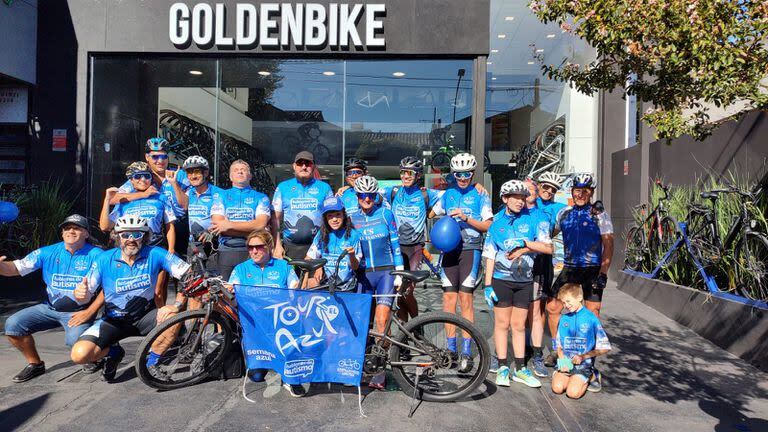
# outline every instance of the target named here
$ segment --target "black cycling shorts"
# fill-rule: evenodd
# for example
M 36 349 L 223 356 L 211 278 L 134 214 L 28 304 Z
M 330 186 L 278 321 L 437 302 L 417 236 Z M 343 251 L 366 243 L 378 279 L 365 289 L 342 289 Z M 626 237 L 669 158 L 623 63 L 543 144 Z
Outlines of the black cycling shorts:
M 533 301 L 540 300 L 542 297 L 547 296 L 551 289 L 554 277 L 554 271 L 552 255 L 546 254 L 537 254 L 534 260 L 533 276 L 534 284 Z
M 600 273 L 600 266 L 582 267 L 569 267 L 565 266 L 552 286 L 551 292 L 546 295 L 551 298 L 556 298 L 561 287 L 567 283 L 581 284 L 585 301 L 596 302 L 602 302 L 603 289 L 593 289 L 593 284 Z
M 443 254 L 441 264 L 442 267 L 441 278 L 442 285 L 444 292 L 453 293 L 460 292 L 473 293 L 476 287 L 476 281 L 478 276 L 481 258 L 481 250 L 471 249 L 469 250 L 460 250 Z
M 524 309 L 528 309 L 532 298 L 533 286 L 533 282 L 515 282 L 492 278 L 492 286 L 498 300 L 495 306 L 501 308 L 515 307 Z
M 106 317 L 99 319 L 80 336 L 79 341 L 90 341 L 96 344 L 99 348 L 104 349 L 113 345 L 123 339 L 133 336 L 145 336 L 157 325 L 157 315 L 158 309 L 154 308 L 137 320 L 132 321 Z

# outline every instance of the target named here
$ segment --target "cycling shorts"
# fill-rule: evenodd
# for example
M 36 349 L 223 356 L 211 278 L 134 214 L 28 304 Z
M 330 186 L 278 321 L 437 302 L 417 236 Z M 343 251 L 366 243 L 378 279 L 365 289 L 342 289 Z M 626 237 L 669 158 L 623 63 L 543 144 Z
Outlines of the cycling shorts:
M 98 320 L 81 335 L 78 341 L 89 341 L 95 343 L 99 348 L 104 349 L 109 347 L 126 338 L 134 336 L 145 336 L 156 326 L 158 309 L 153 308 L 138 320 L 134 321 L 105 317 Z
M 492 286 L 498 300 L 494 307 L 505 308 L 512 307 L 528 309 L 532 298 L 533 286 L 533 282 L 516 282 L 493 278 L 492 282 Z
M 533 301 L 539 300 L 550 292 L 554 277 L 554 271 L 552 255 L 546 254 L 538 254 L 534 260 L 533 277 L 534 284 Z
M 386 305 L 391 307 L 394 301 L 394 277 L 390 273 L 391 270 L 378 270 L 369 272 L 361 271 L 357 271 L 356 274 L 358 283 L 357 292 L 371 294 L 381 296 L 379 297 L 373 297 L 377 305 Z
M 596 302 L 602 302 L 603 289 L 593 289 L 593 284 L 600 273 L 600 266 L 580 267 L 568 267 L 564 267 L 552 286 L 551 291 L 545 294 L 551 298 L 556 298 L 561 287 L 567 283 L 581 284 L 585 301 Z
M 444 292 L 453 293 L 460 292 L 473 293 L 475 289 L 481 260 L 481 251 L 476 249 L 454 251 L 443 254 L 441 264 L 441 281 Z
M 424 244 L 416 244 L 412 245 L 401 245 L 400 247 L 405 269 L 408 270 L 412 270 L 416 271 L 421 267 L 421 263 L 423 255 L 423 250 Z
M 585 382 L 588 383 L 590 379 L 593 374 L 593 365 L 587 365 L 583 364 L 575 365 L 569 372 L 565 372 L 557 371 L 559 373 L 563 373 L 569 376 L 577 376 Z

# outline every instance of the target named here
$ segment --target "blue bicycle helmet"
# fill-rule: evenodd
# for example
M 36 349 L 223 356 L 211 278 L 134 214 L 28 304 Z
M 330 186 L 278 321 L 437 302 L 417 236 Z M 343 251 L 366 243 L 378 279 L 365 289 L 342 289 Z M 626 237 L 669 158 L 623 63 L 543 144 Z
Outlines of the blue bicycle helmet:
M 169 142 L 165 138 L 159 137 L 154 137 L 147 140 L 145 146 L 145 153 L 149 153 L 153 151 L 162 152 L 168 152 L 169 146 Z
M 574 175 L 571 188 L 590 188 L 594 189 L 596 186 L 596 181 L 592 173 L 579 173 Z

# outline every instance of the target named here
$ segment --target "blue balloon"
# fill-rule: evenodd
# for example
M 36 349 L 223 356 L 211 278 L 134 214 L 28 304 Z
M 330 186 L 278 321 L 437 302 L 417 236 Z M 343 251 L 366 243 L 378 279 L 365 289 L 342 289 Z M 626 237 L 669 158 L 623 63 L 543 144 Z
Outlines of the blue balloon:
M 11 202 L 4 201 L 0 201 L 0 223 L 9 223 L 15 221 L 19 214 L 19 210 L 15 203 Z
M 439 219 L 433 226 L 430 232 L 430 238 L 433 245 L 439 250 L 443 252 L 450 252 L 456 249 L 460 244 L 462 240 L 461 233 L 461 229 L 458 222 L 453 217 L 446 216 Z

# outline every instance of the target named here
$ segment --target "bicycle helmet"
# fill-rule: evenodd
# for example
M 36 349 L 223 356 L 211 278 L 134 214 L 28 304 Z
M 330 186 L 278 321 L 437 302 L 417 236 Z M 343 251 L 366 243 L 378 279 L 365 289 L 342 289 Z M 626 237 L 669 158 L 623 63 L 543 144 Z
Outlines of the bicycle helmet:
M 359 168 L 365 171 L 367 171 L 367 167 L 368 165 L 366 161 L 358 158 L 350 158 L 345 161 L 344 166 L 344 171 L 346 171 L 352 168 Z
M 579 173 L 573 176 L 572 188 L 590 188 L 594 189 L 596 186 L 596 181 L 592 173 Z
M 191 156 L 184 161 L 182 165 L 182 169 L 186 171 L 186 170 L 196 168 L 202 168 L 209 171 L 209 165 L 208 161 L 204 158 L 200 156 L 195 155 Z
M 127 215 L 117 219 L 113 230 L 117 233 L 128 231 L 135 231 L 150 232 L 150 228 L 148 224 L 146 219 L 139 216 L 133 215 Z
M 504 183 L 503 183 L 500 189 L 500 197 L 503 197 L 507 195 L 516 195 L 529 196 L 529 192 L 528 188 L 524 182 L 519 180 L 510 180 Z
M 354 189 L 356 193 L 374 193 L 378 192 L 378 182 L 375 178 L 371 176 L 366 175 L 357 179 L 354 184 Z
M 165 138 L 159 137 L 154 137 L 147 140 L 145 146 L 145 153 L 149 153 L 153 151 L 166 152 L 167 154 L 169 147 L 169 142 Z
M 420 173 L 423 169 L 423 164 L 422 160 L 418 159 L 417 157 L 411 156 L 407 156 L 400 161 L 400 169 L 413 170 Z
M 545 183 L 553 186 L 557 189 L 561 189 L 563 179 L 562 176 L 556 173 L 548 171 L 540 175 L 538 179 L 538 183 Z
M 450 167 L 452 172 L 467 172 L 475 170 L 477 166 L 477 162 L 475 156 L 468 153 L 459 153 L 451 158 Z
M 147 163 L 142 161 L 138 161 L 130 164 L 126 169 L 125 173 L 126 177 L 130 178 L 133 174 L 140 173 L 150 173 L 149 167 Z

